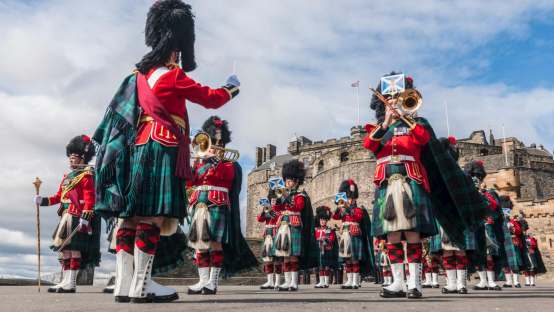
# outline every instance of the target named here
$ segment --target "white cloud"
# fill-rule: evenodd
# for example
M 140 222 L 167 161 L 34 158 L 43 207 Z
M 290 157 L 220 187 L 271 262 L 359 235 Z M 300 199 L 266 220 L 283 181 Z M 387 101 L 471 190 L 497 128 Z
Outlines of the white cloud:
M 445 2 L 436 0 L 420 1 L 397 1 L 395 7 L 388 1 L 224 1 L 190 1 L 197 16 L 197 60 L 200 67 L 190 75 L 201 82 L 213 86 L 221 85 L 231 71 L 234 60 L 243 86 L 240 97 L 218 111 L 207 111 L 195 105 L 189 105 L 193 127 L 199 127 L 206 117 L 215 113 L 230 121 L 234 140 L 231 147 L 240 149 L 244 158 L 253 159 L 254 147 L 270 143 L 278 145 L 279 153 L 284 153 L 288 140 L 295 133 L 316 140 L 347 135 L 356 117 L 351 81 L 361 80 L 362 121 L 372 120 L 374 114 L 369 111 L 367 85 L 376 83 L 380 75 L 391 70 L 401 69 L 413 75 L 424 96 L 423 114 L 429 117 L 439 134 L 446 134 L 443 118 L 443 101 L 448 100 L 452 128 L 458 137 L 467 136 L 472 130 L 492 127 L 500 137 L 500 124 L 505 124 L 508 135 L 518 136 L 528 143 L 542 143 L 553 149 L 552 88 L 535 89 L 523 94 L 507 85 L 474 85 L 465 82 L 491 67 L 488 53 L 474 53 L 499 35 L 518 40 L 528 38 L 530 22 L 550 17 L 554 4 L 550 1 L 469 1 Z M 65 145 L 72 136 L 83 133 L 92 134 L 118 84 L 130 71 L 146 50 L 143 44 L 143 31 L 145 16 L 151 1 L 82 1 L 54 0 L 33 2 L 5 1 L 0 4 L 0 67 L 2 71 L 0 78 L 0 138 L 3 148 L 0 158 L 1 228 L 23 233 L 26 238 L 34 236 L 33 178 L 38 175 L 44 180 L 42 194 L 54 193 L 66 168 Z M 57 221 L 54 207 L 41 208 L 43 239 L 46 243 Z M 452 67 L 452 62 L 474 54 L 474 60 Z
M 0 227 L 0 237 L 2 237 L 0 244 L 0 248 L 3 248 L 3 246 L 27 247 L 31 247 L 35 246 L 36 242 L 30 237 L 26 235 L 26 233 L 19 231 L 14 231 L 4 228 Z

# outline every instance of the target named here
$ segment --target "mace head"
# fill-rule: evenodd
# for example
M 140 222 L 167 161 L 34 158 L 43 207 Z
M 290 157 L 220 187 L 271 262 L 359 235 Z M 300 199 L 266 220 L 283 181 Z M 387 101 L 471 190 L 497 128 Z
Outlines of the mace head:
M 40 185 L 41 187 L 42 181 L 38 178 L 40 177 L 36 177 L 35 182 L 34 180 L 33 184 L 35 187 L 35 189 L 37 193 L 37 195 L 40 189 Z

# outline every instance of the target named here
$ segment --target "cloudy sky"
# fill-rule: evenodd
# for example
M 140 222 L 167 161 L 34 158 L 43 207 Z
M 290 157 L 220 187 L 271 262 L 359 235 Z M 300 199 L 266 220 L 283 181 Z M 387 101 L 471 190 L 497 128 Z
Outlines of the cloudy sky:
M 423 115 L 429 118 L 439 135 L 446 135 L 445 102 L 448 106 L 451 133 L 460 138 L 466 137 L 475 129 L 493 129 L 499 138 L 503 124 L 508 136 L 517 136 L 526 143 L 544 144 L 551 152 L 554 147 L 554 90 L 553 23 L 554 5 L 552 1 L 499 0 L 479 1 L 419 1 L 416 7 L 412 1 L 324 1 L 190 0 L 196 15 L 198 69 L 189 75 L 210 86 L 221 86 L 232 71 L 235 62 L 242 87 L 240 96 L 219 111 L 208 111 L 189 103 L 192 126 L 197 129 L 210 114 L 216 113 L 230 122 L 233 133 L 233 147 L 240 149 L 245 173 L 252 168 L 255 147 L 273 143 L 281 154 L 285 151 L 287 141 L 296 134 L 318 140 L 347 135 L 356 118 L 355 96 L 350 84 L 360 79 L 361 123 L 372 121 L 373 115 L 368 108 L 368 85 L 375 85 L 381 75 L 392 70 L 401 70 L 413 76 L 424 97 Z M 3 112 L 0 116 L 0 139 L 3 143 L 0 159 L 0 238 L 0 275 L 34 276 L 35 227 L 32 180 L 39 175 L 44 182 L 42 194 L 51 194 L 55 191 L 67 166 L 64 149 L 69 139 L 78 134 L 92 134 L 119 83 L 146 51 L 143 41 L 144 20 L 151 0 L 85 1 L 20 1 L 0 0 L 0 103 Z M 41 210 L 44 265 L 47 273 L 59 270 L 47 247 L 57 219 L 55 206 Z M 101 271 L 113 269 L 113 258 L 106 257 Z

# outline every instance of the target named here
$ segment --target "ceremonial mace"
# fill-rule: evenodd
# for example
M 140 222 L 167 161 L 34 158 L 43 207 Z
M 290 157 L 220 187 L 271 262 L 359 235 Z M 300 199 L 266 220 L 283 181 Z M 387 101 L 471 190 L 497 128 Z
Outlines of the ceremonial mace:
M 37 235 L 37 246 L 38 268 L 38 291 L 40 294 L 41 286 L 41 263 L 40 232 L 40 215 L 39 210 L 40 204 L 36 202 L 36 213 Z M 33 183 L 35 187 L 36 194 L 38 197 L 40 188 L 42 182 L 37 176 L 35 180 Z

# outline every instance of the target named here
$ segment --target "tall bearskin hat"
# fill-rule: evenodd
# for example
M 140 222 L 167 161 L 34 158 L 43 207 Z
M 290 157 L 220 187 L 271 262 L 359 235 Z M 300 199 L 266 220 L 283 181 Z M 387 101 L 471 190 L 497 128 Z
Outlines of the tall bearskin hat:
M 375 115 L 378 122 L 380 123 L 384 121 L 385 115 L 386 109 L 385 111 L 385 106 L 379 99 L 374 93 L 370 101 L 370 108 L 375 111 Z M 405 87 L 406 89 L 415 87 L 414 86 L 412 77 L 406 76 L 405 79 Z M 386 76 L 402 74 L 402 72 L 397 72 L 393 71 L 389 74 L 383 75 L 383 77 Z M 380 91 L 381 89 L 381 85 L 380 81 L 378 82 L 376 90 Z
M 453 145 L 457 144 L 456 138 L 452 136 L 451 136 L 447 138 L 441 137 L 439 140 L 441 144 L 447 152 L 448 153 L 452 156 L 454 160 L 458 161 L 459 157 L 459 153 L 458 149 Z
M 66 148 L 66 154 L 68 158 L 72 154 L 76 154 L 83 158 L 84 162 L 87 163 L 90 161 L 95 154 L 95 147 L 91 140 L 88 136 L 84 135 L 80 135 L 71 139 Z
M 320 206 L 316 208 L 315 219 L 315 224 L 313 224 L 317 227 L 319 226 L 319 222 L 321 219 L 326 220 L 330 220 L 331 218 L 331 210 L 329 207 L 325 206 Z
M 228 127 L 228 121 L 224 120 L 217 116 L 211 116 L 203 123 L 202 130 L 208 134 L 211 139 L 211 144 L 219 146 L 224 146 L 231 142 L 231 132 Z
M 303 162 L 300 161 L 296 159 L 293 159 L 283 164 L 282 173 L 282 177 L 285 181 L 287 179 L 296 180 L 300 186 L 303 184 L 306 172 L 305 171 Z
M 357 184 L 351 179 L 349 179 L 341 182 L 338 192 L 345 192 L 347 197 L 353 199 L 357 199 L 359 195 L 358 188 Z
M 508 195 L 503 195 L 499 197 L 500 203 L 500 207 L 503 208 L 512 209 L 513 207 L 513 203 Z
M 195 35 L 194 16 L 191 10 L 191 6 L 180 0 L 159 0 L 154 3 L 148 12 L 145 29 L 145 44 L 153 50 L 144 56 L 140 62 L 136 64 L 137 69 L 144 75 L 151 69 L 157 66 L 164 65 L 169 58 L 172 52 L 180 52 L 180 64 L 183 71 L 190 72 L 196 68 L 194 49 Z
M 487 175 L 486 170 L 485 170 L 483 161 L 479 160 L 473 160 L 465 165 L 464 170 L 467 175 L 478 178 L 479 180 L 483 180 L 486 176 Z

